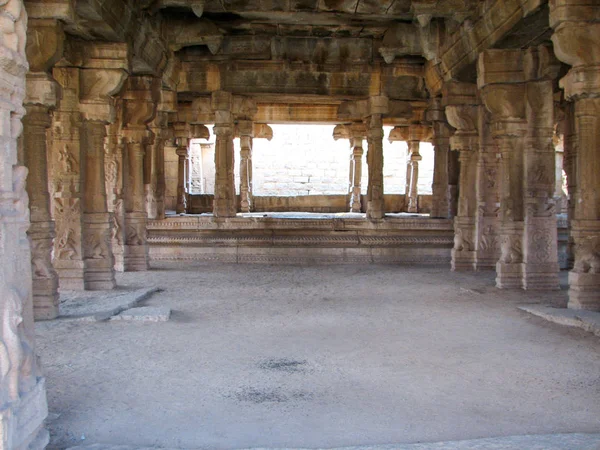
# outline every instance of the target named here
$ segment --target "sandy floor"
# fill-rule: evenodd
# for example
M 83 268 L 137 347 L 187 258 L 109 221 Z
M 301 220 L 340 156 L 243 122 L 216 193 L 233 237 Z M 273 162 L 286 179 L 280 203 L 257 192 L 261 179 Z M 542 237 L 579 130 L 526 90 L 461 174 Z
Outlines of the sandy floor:
M 37 324 L 38 346 L 47 378 L 53 448 L 95 443 L 195 448 L 226 448 L 262 446 L 321 447 L 451 440 L 510 435 L 600 431 L 600 339 L 584 332 L 551 324 L 515 309 L 517 304 L 536 302 L 564 303 L 566 292 L 538 294 L 500 291 L 493 287 L 493 274 L 453 274 L 446 268 L 415 268 L 399 266 L 350 266 L 310 267 L 243 265 L 195 265 L 155 269 L 146 273 L 120 274 L 119 284 L 163 287 L 145 304 L 170 306 L 174 311 L 171 321 L 162 323 L 103 322 L 99 323 L 48 322 Z

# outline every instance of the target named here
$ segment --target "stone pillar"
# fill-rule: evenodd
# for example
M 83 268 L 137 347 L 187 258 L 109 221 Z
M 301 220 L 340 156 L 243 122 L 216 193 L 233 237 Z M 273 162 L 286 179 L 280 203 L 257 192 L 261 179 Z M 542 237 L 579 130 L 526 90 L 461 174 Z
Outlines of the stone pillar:
M 449 142 L 451 131 L 446 119 L 441 97 L 431 98 L 426 115 L 426 119 L 432 124 L 432 143 L 434 147 L 434 171 L 432 187 L 432 204 L 430 217 L 439 218 L 447 218 L 451 217 L 450 197 L 448 165 L 448 157 L 450 150 L 450 144 Z
M 168 141 L 173 140 L 173 132 L 169 125 L 169 114 L 176 112 L 177 103 L 176 92 L 170 91 L 160 90 L 160 101 L 158 105 L 155 118 L 150 122 L 149 127 L 154 136 L 153 149 L 153 169 L 151 182 L 152 188 L 148 190 L 153 192 L 155 201 L 155 208 L 153 216 L 149 213 L 149 218 L 158 219 L 165 218 L 165 202 L 166 190 L 165 167 L 165 147 Z
M 111 237 L 111 242 L 115 264 L 115 270 L 122 272 L 126 269 L 124 267 L 125 249 L 125 216 L 124 193 L 124 178 L 126 167 L 126 162 L 124 159 L 124 144 L 122 136 L 122 100 L 117 99 L 116 104 L 116 118 L 115 122 L 107 127 L 107 133 L 105 153 L 105 173 L 108 211 L 112 214 L 113 222 Z
M 525 212 L 524 247 L 523 288 L 539 290 L 559 290 L 558 274 L 560 270 L 558 260 L 558 245 L 556 211 L 554 195 L 555 181 L 555 152 L 553 142 L 554 110 L 553 99 L 553 82 L 549 80 L 540 80 L 527 83 L 526 115 L 528 126 L 524 166 L 525 197 L 524 202 Z M 533 52 L 539 53 L 538 49 L 530 49 L 526 57 L 537 60 L 538 55 L 532 55 Z M 539 47 L 540 52 L 546 47 Z
M 350 127 L 351 141 L 351 146 L 352 152 L 351 156 L 352 174 L 352 182 L 350 190 L 350 212 L 359 213 L 362 211 L 361 197 L 362 167 L 362 161 L 364 152 L 363 147 L 363 142 L 366 135 L 366 130 L 363 124 L 355 123 Z
M 62 98 L 52 117 L 52 132 L 49 163 L 49 179 L 52 196 L 52 208 L 56 231 L 56 239 L 54 240 L 53 265 L 59 276 L 59 286 L 61 290 L 84 290 L 84 269 L 82 239 L 82 174 L 81 167 L 84 162 L 80 141 L 81 121 L 81 114 L 79 110 L 79 69 L 66 67 L 54 67 L 53 76 L 61 86 Z
M 55 268 L 59 273 L 61 289 L 109 289 L 114 287 L 114 260 L 110 238 L 112 226 L 112 218 L 107 207 L 104 165 L 106 126 L 115 120 L 114 96 L 121 88 L 127 74 L 128 63 L 125 44 L 101 44 L 101 52 L 94 43 L 75 41 L 69 49 L 77 54 L 84 53 L 89 56 L 82 67 L 62 67 L 70 61 L 70 56 L 61 60 L 53 70 L 54 77 L 62 87 L 62 101 L 54 115 L 53 130 L 53 167 L 51 181 L 54 192 L 54 211 L 57 228 L 57 237 L 55 247 Z
M 25 163 L 29 171 L 29 181 L 26 186 L 30 201 L 31 218 L 31 225 L 28 232 L 30 238 L 31 246 L 33 285 L 33 304 L 35 320 L 46 320 L 55 318 L 59 315 L 58 276 L 52 265 L 52 248 L 55 235 L 55 226 L 51 216 L 50 207 L 50 196 L 48 190 L 47 137 L 47 131 L 51 124 L 50 108 L 56 104 L 56 83 L 45 74 L 36 75 L 28 74 L 27 81 L 28 96 L 25 107 L 27 114 L 23 120 L 24 131 L 23 136 L 24 155 Z M 51 103 L 42 104 L 36 101 L 47 101 L 53 96 Z M 43 98 L 36 94 L 43 93 Z
M 407 195 L 407 212 L 412 213 L 418 213 L 418 175 L 419 161 L 423 160 L 419 152 L 420 146 L 420 141 L 416 140 L 410 140 L 408 143 L 408 168 L 407 172 L 410 176 L 410 182 L 408 183 L 409 189 Z
M 384 162 L 383 155 L 383 131 L 382 116 L 388 112 L 389 104 L 388 98 L 384 96 L 374 96 L 369 99 L 367 107 L 368 109 L 365 121 L 368 146 L 367 156 L 368 174 L 367 205 L 366 215 L 368 219 L 377 220 L 384 218 L 384 205 L 383 166 Z
M 458 199 L 459 195 L 458 191 L 460 167 L 459 156 L 459 152 L 453 151 L 451 150 L 448 154 L 448 171 L 449 193 L 450 217 L 456 217 L 458 210 Z
M 173 126 L 176 143 L 176 153 L 178 157 L 178 170 L 177 193 L 176 214 L 185 214 L 187 211 L 187 199 L 186 184 L 187 180 L 186 171 L 186 160 L 189 159 L 189 145 L 191 137 L 191 128 L 189 124 L 182 122 L 175 122 Z
M 85 175 L 83 203 L 83 221 L 84 267 L 84 286 L 86 290 L 100 290 L 113 289 L 116 284 L 114 272 L 114 259 L 111 242 L 112 228 L 112 215 L 108 212 L 106 194 L 104 166 L 104 151 L 107 123 L 100 120 L 85 120 L 82 126 L 81 141 L 82 148 L 85 153 Z
M 362 157 L 363 155 L 363 141 L 366 136 L 366 126 L 362 123 L 355 123 L 347 125 L 343 124 L 335 126 L 333 134 L 334 140 L 343 139 L 348 139 L 350 144 L 349 188 L 349 212 L 360 213 L 362 209 L 361 200 Z
M 574 104 L 571 102 L 565 102 L 564 113 L 563 148 L 563 161 L 567 184 L 567 221 L 569 229 L 569 233 L 567 249 L 567 268 L 572 269 L 574 265 L 575 255 L 575 244 L 571 230 L 571 223 L 575 216 L 575 212 L 577 185 L 577 141 L 575 114 Z
M 252 148 L 254 131 L 253 122 L 246 120 L 238 121 L 237 129 L 240 140 L 240 208 L 241 212 L 250 213 L 253 207 L 251 184 L 251 171 L 250 167 L 252 155 Z
M 475 270 L 476 252 L 476 227 L 477 205 L 477 191 L 476 186 L 479 139 L 477 126 L 478 114 L 476 85 L 461 83 L 447 83 L 444 88 L 443 102 L 448 123 L 457 130 L 450 139 L 450 147 L 455 151 L 459 152 L 460 169 L 459 178 L 457 215 L 454 220 L 454 227 L 455 235 L 452 253 L 452 271 Z
M 152 144 L 154 137 L 147 125 L 154 119 L 156 112 L 156 105 L 159 100 L 159 79 L 145 76 L 129 77 L 122 96 L 124 102 L 123 117 L 124 126 L 122 133 L 125 144 L 126 175 L 124 184 L 125 208 L 125 242 L 124 265 L 125 271 L 146 271 L 149 266 L 149 260 L 147 238 L 147 201 L 144 179 L 144 163 L 147 147 Z
M 41 20 L 31 19 L 28 24 L 28 43 L 26 50 L 30 71 L 27 75 L 25 107 L 27 114 L 23 121 L 24 130 L 23 134 L 24 162 L 29 171 L 27 190 L 30 199 L 31 225 L 28 231 L 31 245 L 33 284 L 33 303 L 35 320 L 55 319 L 58 315 L 58 276 L 52 265 L 52 249 L 55 236 L 55 224 L 51 214 L 48 174 L 48 131 L 52 123 L 50 112 L 57 106 L 60 96 L 58 85 L 49 74 L 50 69 L 62 55 L 63 50 L 64 34 L 61 23 L 54 20 Z
M 0 91 L 0 314 L 0 331 L 1 339 L 0 365 L 2 369 L 2 381 L 0 385 L 0 449 L 26 449 L 37 450 L 45 448 L 50 437 L 44 427 L 44 421 L 47 415 L 47 405 L 45 391 L 45 381 L 40 372 L 34 346 L 32 291 L 32 267 L 30 245 L 26 233 L 30 225 L 29 200 L 26 188 L 27 168 L 17 164 L 17 140 L 22 130 L 21 118 L 24 114 L 25 78 L 28 68 L 25 50 L 27 15 L 20 0 L 11 0 L 0 5 L 2 24 L 0 31 L 0 77 L 3 87 Z
M 215 217 L 235 217 L 237 212 L 235 189 L 234 166 L 234 148 L 233 144 L 234 132 L 232 109 L 233 109 L 233 99 L 230 93 L 222 91 L 217 91 L 212 94 L 211 105 L 215 115 L 215 122 L 214 131 L 216 139 L 215 146 L 215 163 L 216 175 L 215 173 L 214 207 L 213 212 Z
M 478 106 L 479 149 L 477 167 L 477 202 L 478 206 L 476 222 L 476 257 L 475 266 L 476 270 L 495 270 L 500 256 L 500 220 L 499 216 L 500 194 L 499 190 L 500 182 L 499 155 L 497 147 L 491 133 L 491 120 L 490 113 L 482 106 Z
M 83 204 L 83 225 L 84 289 L 99 290 L 111 289 L 115 287 L 114 264 L 111 241 L 113 221 L 112 215 L 108 211 L 105 180 L 105 142 L 107 135 L 107 125 L 115 121 L 115 112 L 113 96 L 120 90 L 127 75 L 124 69 L 128 66 L 126 60 L 110 61 L 110 65 L 102 69 L 81 69 L 79 73 L 80 87 L 79 107 L 84 119 L 81 128 L 81 152 L 84 163 Z M 117 46 L 114 51 L 119 51 L 121 47 Z
M 600 311 L 600 204 L 597 199 L 600 188 L 600 84 L 600 14 L 597 2 L 578 2 L 571 0 L 556 0 L 550 3 L 550 24 L 554 31 L 552 38 L 556 55 L 560 60 L 572 66 L 566 76 L 560 80 L 560 85 L 564 90 L 565 98 L 574 103 L 574 111 L 577 148 L 575 168 L 577 186 L 574 192 L 569 192 L 570 196 L 575 199 L 571 229 L 574 245 L 575 260 L 573 269 L 569 274 L 569 308 Z
M 558 66 L 551 64 L 552 56 L 548 48 L 542 46 L 525 51 L 519 50 L 489 50 L 481 53 L 478 64 L 478 83 L 482 88 L 482 97 L 492 116 L 492 134 L 498 144 L 501 157 L 501 254 L 497 267 L 497 286 L 501 288 L 558 289 L 558 258 L 556 220 L 553 196 L 554 184 L 554 148 L 552 142 L 554 119 L 552 80 L 558 71 Z

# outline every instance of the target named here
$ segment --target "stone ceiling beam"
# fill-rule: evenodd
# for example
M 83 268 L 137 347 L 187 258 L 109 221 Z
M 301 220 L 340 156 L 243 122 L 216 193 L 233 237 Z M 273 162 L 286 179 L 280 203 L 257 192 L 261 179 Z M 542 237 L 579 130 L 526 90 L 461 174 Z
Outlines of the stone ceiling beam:
M 400 100 L 426 99 L 427 95 L 422 78 L 414 75 L 401 75 L 406 72 L 404 67 L 369 65 L 353 66 L 341 65 L 321 66 L 303 63 L 289 63 L 273 61 L 238 61 L 217 63 L 197 62 L 183 62 L 178 87 L 178 93 L 188 92 L 207 96 L 215 90 L 225 90 L 234 94 L 251 95 L 279 94 L 290 95 L 318 95 L 344 99 L 370 96 L 382 93 L 391 99 Z
M 439 63 L 433 62 L 428 63 L 426 69 L 426 79 L 431 95 L 437 95 L 441 92 L 443 81 L 460 80 L 464 70 L 476 62 L 479 54 L 485 50 L 491 48 L 508 34 L 524 18 L 536 12 L 547 1 L 541 0 L 497 0 L 487 3 L 485 8 L 476 20 L 466 20 L 453 33 L 446 37 L 445 42 L 440 48 L 438 53 Z

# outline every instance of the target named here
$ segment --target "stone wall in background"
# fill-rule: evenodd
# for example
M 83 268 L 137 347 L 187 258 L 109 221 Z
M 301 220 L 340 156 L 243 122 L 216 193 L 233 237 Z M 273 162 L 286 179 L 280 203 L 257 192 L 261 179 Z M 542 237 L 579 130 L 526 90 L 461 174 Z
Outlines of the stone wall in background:
M 348 141 L 344 140 L 335 141 L 332 136 L 333 125 L 271 125 L 274 135 L 272 140 L 255 139 L 253 143 L 253 192 L 255 196 L 283 197 L 313 195 L 345 195 L 348 191 L 350 150 Z M 387 136 L 392 127 L 384 127 L 386 137 L 384 141 L 384 190 L 386 194 L 405 194 L 407 146 L 405 142 L 388 143 Z M 191 154 L 192 164 L 192 193 L 197 194 L 214 194 L 214 145 L 206 145 L 206 141 L 197 141 L 192 144 Z M 433 176 L 433 147 L 428 143 L 421 143 L 422 161 L 420 165 L 419 180 L 419 194 L 430 195 Z M 239 195 L 239 140 L 235 139 L 235 165 L 236 191 Z M 366 195 L 368 171 L 364 170 L 362 180 L 362 192 Z M 366 151 L 362 161 L 366 168 Z

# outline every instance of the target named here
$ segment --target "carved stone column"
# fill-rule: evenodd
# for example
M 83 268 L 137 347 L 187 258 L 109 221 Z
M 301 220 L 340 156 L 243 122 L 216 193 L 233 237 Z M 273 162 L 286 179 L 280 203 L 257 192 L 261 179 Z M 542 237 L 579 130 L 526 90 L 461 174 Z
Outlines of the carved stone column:
M 124 112 L 123 117 L 124 127 L 122 132 L 126 146 L 126 170 L 124 195 L 125 199 L 125 243 L 124 266 L 125 271 L 144 271 L 148 269 L 149 265 L 147 238 L 147 211 L 144 172 L 144 160 L 148 146 L 152 144 L 154 137 L 148 127 L 148 123 L 155 117 L 157 104 L 159 100 L 158 80 L 151 77 L 136 76 L 128 79 L 122 96 L 124 103 Z
M 240 210 L 247 213 L 251 211 L 253 207 L 251 184 L 251 171 L 250 166 L 252 155 L 252 148 L 254 131 L 253 122 L 246 120 L 237 122 L 237 130 L 240 140 Z
M 114 272 L 114 259 L 111 242 L 112 228 L 112 215 L 108 212 L 106 195 L 104 165 L 104 141 L 106 137 L 106 122 L 98 120 L 85 120 L 82 125 L 81 144 L 86 154 L 85 161 L 85 171 L 83 221 L 84 226 L 83 235 L 85 272 L 84 273 L 84 285 L 86 290 L 104 290 L 114 288 L 116 284 Z
M 48 444 L 49 436 L 44 427 L 44 421 L 48 413 L 45 391 L 45 381 L 40 372 L 34 346 L 32 291 L 32 269 L 30 245 L 26 233 L 30 225 L 29 200 L 26 188 L 27 168 L 17 164 L 17 139 L 22 131 L 21 119 L 25 113 L 23 102 L 25 94 L 25 79 L 28 68 L 25 50 L 27 15 L 20 0 L 4 1 L 0 7 L 2 22 L 0 29 L 0 77 L 3 87 L 0 91 L 0 333 L 0 365 L 2 369 L 0 388 L 0 448 L 41 450 Z
M 213 212 L 215 217 L 235 217 L 237 210 L 236 203 L 234 169 L 234 148 L 233 144 L 234 132 L 232 109 L 233 109 L 233 99 L 230 93 L 222 91 L 217 91 L 212 94 L 211 105 L 215 115 L 215 121 L 214 132 L 216 137 L 215 150 L 215 166 L 216 170 L 215 181 L 214 207 Z
M 79 69 L 66 67 L 54 67 L 53 76 L 61 86 L 62 98 L 52 117 L 52 134 L 49 163 L 50 184 L 52 195 L 52 208 L 56 231 L 56 238 L 54 242 L 53 265 L 59 276 L 59 287 L 65 290 L 84 290 L 84 269 L 82 239 L 82 172 L 81 167 L 83 163 L 80 138 L 81 124 L 81 114 L 79 110 Z
M 600 311 L 600 204 L 598 200 L 600 189 L 600 86 L 600 34 L 599 11 L 597 2 L 576 2 L 572 0 L 554 0 L 550 6 L 550 24 L 554 31 L 552 38 L 556 55 L 560 60 L 572 66 L 566 76 L 560 80 L 560 85 L 564 90 L 566 99 L 574 103 L 575 128 L 577 145 L 575 169 L 577 184 L 575 191 L 568 193 L 575 198 L 571 232 L 575 246 L 575 258 L 573 270 L 569 274 L 569 308 Z
M 112 214 L 113 222 L 111 237 L 111 242 L 115 264 L 115 270 L 122 272 L 126 269 L 124 267 L 125 249 L 125 216 L 124 193 L 124 182 L 126 163 L 124 156 L 125 152 L 122 134 L 123 119 L 122 112 L 122 99 L 117 99 L 115 103 L 116 114 L 116 118 L 115 122 L 107 126 L 107 137 L 105 143 L 105 173 L 108 211 Z
M 114 270 L 114 259 L 111 242 L 113 219 L 107 205 L 105 178 L 105 140 L 107 136 L 107 125 L 115 121 L 114 101 L 110 98 L 120 90 L 127 75 L 121 68 L 107 69 L 81 69 L 80 74 L 80 106 L 84 119 L 81 129 L 81 146 L 85 171 L 83 189 L 83 240 L 84 262 L 84 288 L 90 290 L 102 290 L 114 288 L 116 284 Z
M 426 114 L 426 119 L 432 123 L 432 143 L 434 147 L 434 171 L 432 187 L 432 204 L 430 217 L 441 218 L 447 218 L 451 217 L 448 163 L 448 156 L 450 151 L 450 138 L 451 130 L 447 122 L 444 111 L 441 97 L 431 99 L 428 110 Z
M 363 143 L 366 136 L 366 130 L 364 124 L 360 123 L 355 123 L 350 126 L 350 139 L 352 151 L 351 163 L 352 167 L 352 182 L 350 192 L 350 212 L 359 213 L 362 211 L 361 197 L 362 183 L 362 163 L 364 151 L 363 148 Z
M 478 208 L 476 222 L 476 270 L 495 270 L 500 256 L 500 219 L 499 215 L 500 197 L 500 182 L 499 153 L 491 132 L 491 119 L 490 114 L 483 105 L 478 107 L 479 151 L 477 165 L 477 198 Z
M 26 50 L 30 71 L 27 75 L 25 106 L 27 113 L 23 121 L 24 130 L 23 134 L 24 162 L 29 170 L 27 190 L 30 199 L 31 223 L 28 233 L 31 244 L 33 283 L 34 320 L 55 319 L 58 315 L 58 275 L 52 265 L 52 249 L 55 236 L 55 224 L 51 214 L 48 174 L 48 147 L 47 142 L 48 130 L 52 123 L 50 113 L 56 106 L 60 98 L 60 92 L 57 84 L 48 73 L 51 68 L 62 55 L 64 36 L 61 24 L 57 21 L 31 19 L 28 24 L 28 44 Z
M 478 110 L 475 85 L 463 83 L 449 83 L 444 87 L 443 100 L 448 123 L 457 130 L 450 140 L 451 149 L 459 152 L 460 163 L 458 208 L 454 223 L 455 238 L 452 253 L 452 271 L 475 270 L 476 252 L 476 227 L 477 205 L 477 191 L 476 187 L 479 140 L 477 125 L 478 115 Z
M 382 219 L 384 215 L 383 158 L 383 138 L 384 134 L 382 126 L 382 116 L 388 112 L 389 104 L 388 98 L 384 96 L 374 96 L 369 99 L 368 106 L 368 115 L 365 121 L 368 146 L 367 156 L 368 174 L 367 205 L 367 218 L 374 220 Z
M 520 288 L 522 284 L 523 238 L 524 219 L 523 198 L 523 159 L 524 141 L 526 134 L 525 109 L 524 99 L 525 95 L 525 86 L 517 84 L 507 85 L 494 85 L 486 87 L 482 90 L 482 97 L 488 109 L 492 115 L 492 134 L 497 143 L 500 156 L 500 185 L 501 255 L 496 267 L 497 274 L 496 286 L 500 288 Z
M 166 191 L 165 168 L 165 144 L 174 137 L 172 129 L 169 126 L 169 115 L 177 111 L 176 93 L 172 91 L 161 90 L 160 94 L 161 96 L 157 109 L 155 118 L 150 122 L 149 127 L 154 136 L 154 140 L 152 145 L 153 167 L 151 178 L 151 186 L 146 189 L 148 206 L 148 196 L 153 194 L 155 205 L 154 211 L 148 210 L 148 217 L 155 219 L 163 219 L 165 216 L 165 199 Z M 154 212 L 153 216 L 150 212 Z
M 572 269 L 574 265 L 574 261 L 575 245 L 573 237 L 571 223 L 575 217 L 575 213 L 577 185 L 577 138 L 576 129 L 575 110 L 573 102 L 565 102 L 564 108 L 563 149 L 563 161 L 566 177 L 568 198 L 567 203 L 567 221 L 569 229 L 569 235 L 567 247 L 567 268 Z
M 31 246 L 33 281 L 33 303 L 35 320 L 45 320 L 57 318 L 59 312 L 58 307 L 59 302 L 58 291 L 58 276 L 52 265 L 51 258 L 55 229 L 50 210 L 50 196 L 48 191 L 47 138 L 47 129 L 51 126 L 50 109 L 53 105 L 37 104 L 36 99 L 31 96 L 37 92 L 46 91 L 46 97 L 56 92 L 55 82 L 48 78 L 28 75 L 28 95 L 26 106 L 27 114 L 23 121 L 24 130 L 23 137 L 25 164 L 29 170 L 29 181 L 27 185 L 27 191 L 30 199 L 31 225 L 28 232 L 31 242 Z
M 545 46 L 527 50 L 488 50 L 480 55 L 478 67 L 478 83 L 482 88 L 482 97 L 492 116 L 493 135 L 497 142 L 501 156 L 501 207 L 500 212 L 502 223 L 501 255 L 497 267 L 497 286 L 501 288 L 547 289 L 558 289 L 558 263 L 556 217 L 553 197 L 555 160 L 552 139 L 554 119 L 552 79 L 556 71 L 549 63 L 551 56 Z
M 333 134 L 334 140 L 343 139 L 348 139 L 350 144 L 349 188 L 349 212 L 360 213 L 362 209 L 361 200 L 362 159 L 363 155 L 363 141 L 366 136 L 366 126 L 362 123 L 353 123 L 348 125 L 342 124 L 335 126 Z
M 186 170 L 187 165 L 186 162 L 189 158 L 189 142 L 191 138 L 191 128 L 189 124 L 181 122 L 173 124 L 174 133 L 176 140 L 176 153 L 178 157 L 178 172 L 177 195 L 176 214 L 183 214 L 187 212 L 187 198 L 186 185 L 188 177 Z

